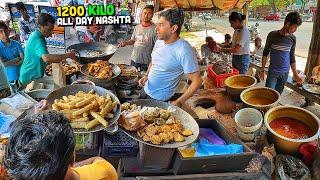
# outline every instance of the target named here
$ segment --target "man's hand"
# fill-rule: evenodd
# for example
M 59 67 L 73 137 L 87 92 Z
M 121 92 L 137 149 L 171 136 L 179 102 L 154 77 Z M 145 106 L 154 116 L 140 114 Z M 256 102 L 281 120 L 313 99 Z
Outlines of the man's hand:
M 68 58 L 75 60 L 76 60 L 76 58 L 75 53 L 76 55 L 75 51 L 70 51 L 66 53 Z
M 39 113 L 47 109 L 48 108 L 48 104 L 47 100 L 41 100 L 40 102 L 35 105 L 35 114 Z
M 122 41 L 124 42 L 120 42 L 118 45 L 118 47 L 125 47 L 127 45 L 126 42 L 127 41 Z
M 295 75 L 293 76 L 295 81 L 296 81 L 298 85 L 301 85 L 303 83 L 303 79 L 298 75 Z
M 148 80 L 148 76 L 146 75 L 144 75 L 139 81 L 139 85 L 141 86 L 145 86 L 146 81 Z
M 264 81 L 265 79 L 265 72 L 263 71 L 259 71 L 259 74 L 258 74 L 261 80 Z
M 171 102 L 170 104 L 174 105 L 178 107 L 182 107 L 183 103 L 181 102 L 177 99 L 177 100 Z

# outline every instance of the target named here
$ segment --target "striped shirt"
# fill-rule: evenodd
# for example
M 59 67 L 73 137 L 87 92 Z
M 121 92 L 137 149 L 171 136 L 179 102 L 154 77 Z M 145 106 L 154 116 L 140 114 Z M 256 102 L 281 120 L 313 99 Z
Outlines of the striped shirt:
M 272 72 L 278 72 L 282 73 L 285 72 L 289 72 L 290 68 L 290 64 L 295 63 L 295 55 L 296 38 L 294 35 L 290 35 L 286 36 L 280 34 L 280 31 L 273 31 L 268 34 L 265 46 L 263 53 L 263 56 L 268 56 L 270 52 L 270 62 L 269 71 Z

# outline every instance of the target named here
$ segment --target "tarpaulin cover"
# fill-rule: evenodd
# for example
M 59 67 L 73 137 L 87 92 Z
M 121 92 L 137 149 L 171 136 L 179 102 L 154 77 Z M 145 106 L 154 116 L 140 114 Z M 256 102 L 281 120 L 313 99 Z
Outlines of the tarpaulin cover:
M 253 0 L 159 0 L 160 6 L 160 8 L 166 8 L 179 7 L 188 10 L 206 9 L 211 10 L 209 9 L 214 9 L 229 10 L 233 8 L 237 8 L 242 9 L 245 4 L 250 2 Z

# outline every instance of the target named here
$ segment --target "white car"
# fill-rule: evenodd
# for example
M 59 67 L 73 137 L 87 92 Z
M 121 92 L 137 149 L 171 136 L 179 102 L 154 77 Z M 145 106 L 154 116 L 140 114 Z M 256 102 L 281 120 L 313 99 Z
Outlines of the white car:
M 307 22 L 313 22 L 313 16 L 311 16 L 307 18 L 306 21 Z

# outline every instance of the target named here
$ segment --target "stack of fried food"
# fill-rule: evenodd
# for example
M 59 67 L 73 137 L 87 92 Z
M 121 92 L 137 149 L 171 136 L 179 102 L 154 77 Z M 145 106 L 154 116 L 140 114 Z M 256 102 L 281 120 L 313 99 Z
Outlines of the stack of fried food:
M 95 77 L 96 78 L 105 78 L 109 79 L 114 75 L 114 71 L 112 67 L 108 62 L 100 60 L 97 60 L 97 61 L 93 63 L 89 63 L 87 69 L 87 73 L 91 76 Z
M 118 65 L 121 70 L 121 76 L 133 76 L 137 75 L 137 70 L 134 66 L 130 66 L 125 64 L 118 64 Z
M 105 96 L 100 96 L 94 93 L 94 89 L 89 92 L 87 93 L 80 91 L 74 95 L 64 96 L 60 99 L 56 99 L 52 105 L 52 109 L 63 113 L 69 120 L 71 124 L 72 128 L 79 129 L 83 129 L 90 130 L 95 127 L 99 125 L 103 125 L 104 127 L 108 127 L 108 119 L 114 118 L 113 112 L 119 102 L 117 101 L 113 101 L 109 94 Z
M 66 75 L 74 74 L 75 73 L 79 71 L 79 69 L 77 65 L 75 64 L 62 63 L 62 67 L 65 74 Z M 46 67 L 45 71 L 47 75 L 52 76 L 52 64 L 50 64 L 47 66 Z
M 185 129 L 182 123 L 172 115 L 170 111 L 164 109 L 152 107 L 143 107 L 141 110 L 141 107 L 134 104 L 125 103 L 121 105 L 122 109 L 122 112 L 119 120 L 119 124 L 125 129 L 129 131 L 136 131 L 138 136 L 144 140 L 142 141 L 150 142 L 155 145 L 164 144 L 172 142 L 181 142 L 185 141 L 185 137 L 191 136 L 193 134 L 191 130 Z

